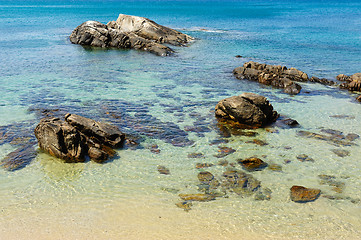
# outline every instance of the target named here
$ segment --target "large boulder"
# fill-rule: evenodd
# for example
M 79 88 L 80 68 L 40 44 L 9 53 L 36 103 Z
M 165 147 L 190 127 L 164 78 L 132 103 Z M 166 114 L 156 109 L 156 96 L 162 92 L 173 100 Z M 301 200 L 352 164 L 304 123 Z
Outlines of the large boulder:
M 168 43 L 174 45 L 183 45 L 188 43 L 194 39 L 194 38 L 175 30 L 158 24 L 153 21 L 143 17 L 133 16 L 122 14 L 121 13 L 116 21 L 112 21 L 107 24 L 109 27 L 113 28 L 122 32 L 131 32 L 143 38 L 153 40 L 159 43 Z
M 66 114 L 65 117 L 66 122 L 58 118 L 46 118 L 42 119 L 35 129 L 34 132 L 40 148 L 51 155 L 62 159 L 68 162 L 84 162 L 87 156 L 92 160 L 100 163 L 105 161 L 110 157 L 112 157 L 115 153 L 112 148 L 117 148 L 123 146 L 125 135 L 121 132 L 116 127 L 74 114 Z
M 172 29 L 160 25 L 146 18 L 121 14 L 120 14 L 117 21 L 111 21 L 106 25 L 96 21 L 88 21 L 83 23 L 73 30 L 70 36 L 70 41 L 75 44 L 105 48 L 108 47 L 123 48 L 127 49 L 131 48 L 150 52 L 162 56 L 167 56 L 174 52 L 172 49 L 162 44 L 162 43 L 166 43 L 179 46 L 182 46 L 190 42 L 193 38 L 187 35 Z
M 215 113 L 216 117 L 225 119 L 229 119 L 243 124 L 260 127 L 266 125 L 275 121 L 278 117 L 278 113 L 272 109 L 273 107 L 266 98 L 260 95 L 252 93 L 244 93 L 238 96 L 234 96 L 222 100 L 216 105 L 215 109 Z
M 34 132 L 36 137 L 38 140 L 39 147 L 53 156 L 64 160 L 67 162 L 84 162 L 87 151 L 87 147 L 85 139 L 75 128 L 66 122 L 61 120 L 58 118 L 44 118 L 46 119 L 41 119 L 40 123 L 36 127 Z

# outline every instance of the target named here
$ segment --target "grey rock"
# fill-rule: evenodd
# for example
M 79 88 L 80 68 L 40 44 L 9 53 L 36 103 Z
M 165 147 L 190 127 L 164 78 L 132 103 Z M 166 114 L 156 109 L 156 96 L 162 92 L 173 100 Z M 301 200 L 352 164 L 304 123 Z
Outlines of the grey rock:
M 278 117 L 278 113 L 272 109 L 273 107 L 266 98 L 260 95 L 252 93 L 243 93 L 242 95 L 230 97 L 222 100 L 216 105 L 215 110 L 215 115 L 220 118 L 229 119 L 243 124 L 261 126 L 274 122 Z
M 86 21 L 73 30 L 70 36 L 70 40 L 72 43 L 87 46 L 106 48 L 112 47 L 117 48 L 130 49 L 136 49 L 150 52 L 160 56 L 167 56 L 174 52 L 172 49 L 162 44 L 162 43 L 166 43 L 179 46 L 183 46 L 193 40 L 194 38 L 174 30 L 160 25 L 146 18 L 121 14 L 120 14 L 117 20 L 109 22 L 107 25 L 96 21 Z

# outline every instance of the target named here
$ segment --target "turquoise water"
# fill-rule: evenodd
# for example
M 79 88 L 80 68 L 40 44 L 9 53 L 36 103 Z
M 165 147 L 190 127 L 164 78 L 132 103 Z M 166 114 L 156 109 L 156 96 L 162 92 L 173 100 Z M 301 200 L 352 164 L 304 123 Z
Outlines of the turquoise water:
M 361 218 L 360 139 L 356 139 L 353 146 L 337 146 L 333 143 L 299 136 L 297 131 L 304 130 L 326 135 L 321 129 L 331 129 L 361 135 L 361 106 L 354 100 L 357 95 L 331 87 L 314 84 L 302 84 L 303 90 L 298 96 L 285 95 L 279 90 L 234 78 L 231 70 L 249 60 L 298 68 L 311 76 L 333 79 L 340 73 L 349 74 L 360 72 L 361 41 L 361 3 L 356 1 L 98 1 L 0 1 L 0 133 L 12 131 L 15 136 L 33 137 L 31 133 L 41 117 L 44 109 L 56 110 L 56 114 L 71 112 L 111 123 L 140 139 L 140 147 L 118 150 L 114 160 L 102 165 L 89 162 L 77 164 L 66 164 L 39 151 L 33 160 L 16 171 L 0 170 L 0 239 L 243 239 L 361 239 Z M 86 49 L 70 43 L 68 37 L 73 29 L 86 20 L 96 20 L 106 23 L 117 18 L 120 13 L 147 17 L 159 23 L 182 31 L 198 39 L 187 48 L 176 48 L 175 56 L 163 58 L 147 53 L 129 50 L 116 50 Z M 208 162 L 217 165 L 207 169 L 220 179 L 226 168 L 218 165 L 219 146 L 231 147 L 237 151 L 223 158 L 233 164 L 237 159 L 258 156 L 268 162 L 282 166 L 281 173 L 267 169 L 251 174 L 273 191 L 270 201 L 255 201 L 253 197 L 242 197 L 230 192 L 228 197 L 205 203 L 193 203 L 192 211 L 186 212 L 176 207 L 179 193 L 198 193 L 196 163 Z M 254 137 L 232 135 L 219 145 L 213 144 L 215 140 L 224 140 L 216 125 L 213 110 L 219 100 L 244 92 L 254 92 L 266 96 L 280 114 L 297 120 L 302 125 L 298 128 L 271 127 L 275 133 L 258 128 Z M 314 202 L 303 204 L 293 203 L 289 197 L 289 189 L 293 184 L 322 189 L 323 194 L 337 199 L 321 197 Z M 331 175 L 345 186 L 341 193 L 320 182 L 319 174 Z M 16 149 L 17 145 L 1 139 L 0 140 L 0 159 Z M 170 176 L 160 175 L 157 171 L 158 164 L 170 168 Z M 296 157 L 304 153 L 313 158 L 315 162 L 299 162 Z M 335 149 L 349 151 L 349 156 L 340 157 L 333 153 Z M 248 142 L 256 139 L 264 141 L 269 145 L 259 146 Z M 159 155 L 150 151 L 151 146 L 156 144 L 160 150 Z M 203 153 L 203 158 L 188 158 L 191 153 Z M 199 127 L 197 131 L 188 131 L 195 127 Z M 334 115 L 347 115 L 341 118 Z

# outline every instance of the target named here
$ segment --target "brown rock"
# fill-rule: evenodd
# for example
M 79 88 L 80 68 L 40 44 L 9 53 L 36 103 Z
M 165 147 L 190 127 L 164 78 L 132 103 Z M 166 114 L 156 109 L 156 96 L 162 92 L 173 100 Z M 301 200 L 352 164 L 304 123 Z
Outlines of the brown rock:
M 196 166 L 197 169 L 206 168 L 212 167 L 214 165 L 210 163 L 197 163 Z
M 205 183 L 208 184 L 214 179 L 214 175 L 211 173 L 207 171 L 203 172 L 201 172 L 198 174 L 198 178 L 201 183 Z
M 249 171 L 252 171 L 261 170 L 266 167 L 267 167 L 268 164 L 264 162 L 264 161 L 260 159 L 255 157 L 250 157 L 252 158 L 242 159 L 238 160 L 238 163 L 245 169 Z
M 295 185 L 291 187 L 290 192 L 291 190 L 290 196 L 292 201 L 301 203 L 308 202 L 316 200 L 319 196 L 321 192 L 321 190 L 308 188 L 301 186 L 297 186 Z
M 263 126 L 270 123 L 274 122 L 278 117 L 278 112 L 274 111 L 272 106 L 266 98 L 260 95 L 251 93 L 244 93 L 241 95 L 232 97 L 221 100 L 217 105 L 215 109 L 215 113 L 216 117 L 226 119 L 232 120 L 243 124 L 259 126 Z
M 160 174 L 169 175 L 170 174 L 170 170 L 164 166 L 158 166 L 157 169 Z
M 84 162 L 87 151 L 86 139 L 72 126 L 66 122 L 62 121 L 58 118 L 46 118 L 41 120 L 37 126 L 34 131 L 35 135 L 38 140 L 39 147 L 53 156 L 63 159 L 67 162 Z
M 214 200 L 215 198 L 214 196 L 207 194 L 179 194 L 179 196 L 182 200 L 187 201 L 198 201 L 202 202 Z

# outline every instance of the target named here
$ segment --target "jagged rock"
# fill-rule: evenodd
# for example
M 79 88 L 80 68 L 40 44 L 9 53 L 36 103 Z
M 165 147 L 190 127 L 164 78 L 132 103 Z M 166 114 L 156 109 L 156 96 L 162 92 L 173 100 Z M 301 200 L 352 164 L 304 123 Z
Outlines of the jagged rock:
M 113 28 L 122 32 L 131 32 L 137 35 L 146 39 L 150 39 L 160 43 L 168 43 L 174 45 L 183 45 L 188 43 L 194 39 L 194 38 L 175 30 L 158 24 L 153 21 L 143 17 L 133 16 L 122 14 L 121 13 L 116 21 L 112 21 L 107 24 L 109 27 Z
M 308 75 L 305 73 L 294 68 L 287 69 L 287 67 L 283 66 L 279 66 L 263 64 L 251 61 L 244 63 L 243 67 L 238 67 L 233 70 L 235 77 L 239 79 L 246 79 L 254 81 L 267 85 L 271 85 L 275 87 L 284 89 L 284 92 L 292 95 L 297 94 L 301 91 L 302 87 L 293 81 L 298 81 L 303 82 L 308 81 Z
M 70 36 L 70 41 L 75 44 L 105 48 L 108 47 L 122 48 L 129 49 L 129 48 L 142 50 L 151 52 L 161 56 L 167 56 L 174 52 L 172 49 L 162 44 L 163 43 L 167 43 L 179 46 L 190 42 L 193 38 L 187 35 L 166 27 L 160 25 L 146 18 L 121 14 L 120 14 L 117 20 L 109 22 L 107 25 L 96 21 L 87 21 L 75 28 Z
M 266 98 L 260 95 L 252 93 L 244 93 L 238 96 L 235 96 L 221 100 L 215 107 L 215 114 L 218 118 L 229 119 L 243 124 L 259 126 L 263 126 L 270 123 L 274 122 L 278 117 L 278 113 L 273 110 L 273 107 Z
M 330 85 L 328 86 L 336 85 L 337 83 L 331 80 L 329 80 L 325 78 L 320 78 L 322 79 L 312 76 L 314 77 L 312 77 L 308 80 L 311 82 L 320 83 L 324 85 Z
M 85 137 L 81 133 L 68 123 L 57 118 L 44 118 L 46 119 L 41 119 L 34 132 L 36 137 L 38 140 L 39 147 L 53 156 L 63 159 L 67 162 L 81 162 L 85 161 L 85 157 L 87 153 L 87 147 Z
M 114 156 L 115 152 L 112 148 L 117 148 L 123 145 L 125 135 L 115 127 L 105 123 L 101 123 L 88 118 L 73 114 L 65 114 L 65 122 L 59 118 L 43 118 L 34 130 L 35 135 L 38 140 L 39 147 L 51 155 L 62 159 L 68 162 L 84 162 L 87 155 L 92 160 L 96 162 L 101 163 L 105 161 L 110 157 Z
M 301 203 L 308 202 L 316 200 L 319 196 L 321 192 L 321 190 L 308 188 L 301 186 L 297 186 L 295 185 L 291 187 L 290 192 L 290 196 L 292 201 Z
M 100 122 L 74 114 L 65 114 L 65 121 L 67 122 L 89 138 L 93 140 L 114 148 L 120 147 L 123 145 L 125 138 L 125 134 L 121 132 L 118 128 L 109 124 L 104 123 Z
M 356 73 L 350 76 L 347 76 L 343 74 L 338 75 L 336 78 L 341 81 L 345 81 L 339 86 L 342 88 L 346 89 L 350 91 L 360 91 L 361 89 L 361 73 Z

